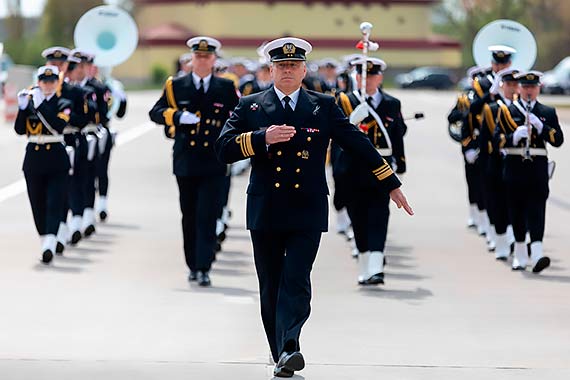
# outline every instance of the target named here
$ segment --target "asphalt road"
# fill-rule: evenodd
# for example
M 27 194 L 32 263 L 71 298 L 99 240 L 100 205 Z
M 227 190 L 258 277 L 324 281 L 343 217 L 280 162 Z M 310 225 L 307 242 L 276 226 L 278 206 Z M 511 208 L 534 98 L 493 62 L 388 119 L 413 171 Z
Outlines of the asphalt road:
M 148 121 L 147 112 L 159 94 L 155 92 L 130 93 L 130 109 L 126 120 L 114 124 L 121 133 L 112 157 L 108 224 L 97 225 L 97 234 L 45 267 L 39 264 L 39 245 L 20 169 L 26 141 L 13 133 L 10 125 L 0 124 L 0 339 L 0 379 L 249 379 L 271 379 L 269 356 L 259 314 L 259 302 L 249 236 L 245 228 L 245 191 L 247 176 L 235 177 L 230 203 L 233 213 L 227 240 L 212 272 L 213 287 L 204 289 L 188 283 L 183 257 L 176 182 L 171 173 L 171 143 L 163 137 L 162 130 Z M 427 115 L 423 121 L 410 122 L 406 141 L 408 172 L 403 178 L 405 191 L 417 214 L 412 218 L 393 207 L 387 250 L 386 286 L 364 289 L 356 285 L 357 265 L 344 238 L 334 232 L 334 212 L 329 233 L 324 235 L 313 274 L 314 296 L 312 315 L 303 331 L 302 346 L 308 365 L 295 378 L 318 379 L 467 379 L 568 379 L 570 375 L 570 304 L 567 297 L 570 290 L 569 226 L 570 208 L 570 149 L 550 149 L 550 157 L 558 162 L 548 206 L 545 251 L 553 259 L 553 266 L 540 275 L 511 272 L 509 264 L 499 263 L 485 249 L 484 241 L 465 227 L 468 208 L 460 147 L 447 136 L 446 116 L 455 98 L 454 92 L 391 91 L 401 99 L 405 116 L 421 110 Z M 562 124 L 570 125 L 570 110 L 559 110 Z

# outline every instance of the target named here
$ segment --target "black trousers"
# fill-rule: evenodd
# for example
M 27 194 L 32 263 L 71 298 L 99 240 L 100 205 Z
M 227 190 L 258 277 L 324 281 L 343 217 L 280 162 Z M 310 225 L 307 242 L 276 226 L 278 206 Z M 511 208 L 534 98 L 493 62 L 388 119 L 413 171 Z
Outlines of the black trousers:
M 86 157 L 75 160 L 74 165 L 73 175 L 70 176 L 69 195 L 69 206 L 74 216 L 81 216 L 85 207 L 86 202 L 85 199 L 85 195 L 88 183 L 88 162 Z M 64 215 L 67 216 L 67 211 Z
M 99 158 L 96 153 L 94 159 L 91 161 L 87 161 L 86 170 L 86 174 L 84 194 L 84 208 L 94 208 L 96 191 L 95 184 L 96 179 L 97 175 L 97 167 Z
M 311 270 L 316 257 L 322 232 L 318 231 L 271 231 L 251 230 L 251 234 L 254 252 L 255 263 L 259 284 L 262 320 L 273 358 L 277 362 L 281 353 L 300 350 L 299 340 L 302 327 L 310 315 L 311 287 Z
M 504 180 L 502 174 L 502 165 L 490 162 L 489 163 L 489 169 L 488 169 L 485 177 L 487 182 L 486 185 L 486 201 L 487 211 L 491 224 L 495 225 L 495 230 L 497 234 L 502 234 L 506 233 L 508 225 L 510 224 L 509 220 L 507 198 L 507 194 Z
M 36 228 L 39 235 L 53 234 L 56 235 L 60 224 L 62 211 L 64 208 L 66 198 L 68 175 L 67 171 L 59 173 L 39 175 L 27 173 L 24 173 L 26 182 L 28 195 L 30 202 Z
M 477 204 L 479 211 L 485 210 L 485 206 L 483 196 L 481 192 L 481 175 L 480 166 L 478 160 L 474 164 L 470 164 L 465 161 L 465 171 L 467 183 L 468 194 L 469 204 Z
M 96 171 L 98 192 L 100 196 L 107 196 L 108 193 L 109 181 L 108 171 L 111 152 L 113 145 L 111 136 L 109 131 L 109 135 L 107 139 L 105 149 L 97 161 L 97 166 Z
M 355 242 L 359 252 L 376 251 L 384 252 L 390 212 L 389 208 L 390 198 L 388 192 L 375 192 L 364 191 L 355 193 L 348 197 L 347 208 L 348 213 L 351 220 L 354 233 Z
M 179 189 L 179 199 L 182 216 L 182 223 L 185 259 L 188 267 L 191 271 L 206 271 L 210 270 L 216 246 L 216 221 L 223 197 L 225 176 L 220 174 L 215 176 L 176 176 Z

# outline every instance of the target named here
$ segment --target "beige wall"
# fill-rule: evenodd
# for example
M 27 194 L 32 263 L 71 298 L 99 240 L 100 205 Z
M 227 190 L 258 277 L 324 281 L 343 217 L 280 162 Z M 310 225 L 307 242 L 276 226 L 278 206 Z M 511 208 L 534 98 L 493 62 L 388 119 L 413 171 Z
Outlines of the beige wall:
M 431 35 L 431 7 L 407 5 L 392 6 L 372 5 L 371 6 L 353 5 L 349 7 L 337 4 L 330 6 L 320 4 L 309 6 L 299 3 L 279 3 L 272 6 L 253 2 L 233 3 L 223 3 L 210 2 L 203 4 L 181 4 L 141 5 L 135 15 L 139 28 L 143 29 L 169 23 L 177 23 L 185 26 L 199 34 L 221 37 L 248 38 L 272 38 L 287 34 L 310 38 L 331 38 L 354 39 L 355 44 L 360 37 L 359 26 L 362 21 L 373 22 L 372 40 L 378 41 L 382 47 L 382 38 L 399 39 L 425 39 Z M 143 47 L 138 49 L 128 61 L 114 70 L 114 75 L 120 78 L 135 78 L 142 79 L 150 77 L 152 65 L 160 64 L 172 71 L 177 58 L 189 50 L 183 45 L 179 47 Z M 381 50 L 375 55 L 385 59 L 390 67 L 405 67 L 431 65 L 457 67 L 461 66 L 461 57 L 459 49 L 441 48 L 432 50 Z M 339 58 L 345 55 L 357 53 L 356 49 L 317 49 L 310 55 L 310 59 L 329 57 Z M 222 49 L 225 57 L 242 56 L 257 59 L 255 48 L 226 48 Z
M 326 6 L 322 4 L 309 6 L 298 3 L 290 3 L 270 5 L 249 2 L 220 4 L 215 2 L 209 2 L 201 5 L 197 4 L 147 5 L 141 6 L 136 16 L 140 28 L 156 26 L 166 22 L 173 22 L 184 25 L 200 34 L 209 34 L 217 36 L 238 36 L 242 37 L 279 36 L 287 33 L 307 37 L 312 36 L 349 38 L 352 36 L 359 37 L 359 26 L 362 21 L 370 21 L 374 26 L 372 36 L 376 38 L 423 38 L 431 33 L 430 7 L 408 5 L 394 6 L 370 5 L 372 6 L 354 5 L 348 6 L 338 5 Z

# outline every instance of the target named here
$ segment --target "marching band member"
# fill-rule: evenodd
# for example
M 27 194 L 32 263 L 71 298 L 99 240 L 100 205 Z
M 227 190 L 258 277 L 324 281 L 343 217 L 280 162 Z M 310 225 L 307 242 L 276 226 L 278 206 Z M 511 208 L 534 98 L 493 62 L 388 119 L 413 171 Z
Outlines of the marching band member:
M 64 143 L 63 130 L 70 120 L 71 108 L 71 102 L 63 98 L 57 93 L 59 76 L 59 69 L 55 66 L 42 66 L 37 71 L 38 86 L 28 90 L 21 91 L 18 96 L 19 109 L 14 128 L 17 133 L 28 137 L 23 167 L 27 188 L 28 195 L 32 209 L 36 228 L 42 240 L 42 262 L 47 265 L 52 261 L 57 245 L 56 235 L 60 226 L 62 211 L 64 207 L 67 190 L 66 186 L 70 164 Z
M 513 270 L 525 270 L 529 262 L 525 240 L 527 229 L 530 235 L 530 265 L 534 273 L 539 273 L 550 265 L 550 258 L 543 254 L 543 241 L 545 225 L 546 202 L 549 194 L 549 175 L 548 171 L 547 146 L 560 147 L 564 139 L 555 109 L 540 103 L 537 99 L 540 92 L 540 79 L 543 74 L 534 70 L 514 75 L 521 85 L 519 100 L 501 108 L 499 120 L 500 124 L 495 131 L 495 137 L 500 149 L 504 149 L 506 156 L 504 162 L 504 178 L 506 187 L 509 213 L 516 241 L 514 249 Z
M 223 125 L 238 102 L 238 96 L 233 81 L 212 75 L 217 52 L 221 46 L 221 42 L 209 37 L 194 37 L 187 42 L 192 51 L 192 73 L 176 79 L 169 78 L 166 83 L 164 92 L 149 113 L 151 120 L 168 128 L 169 135 L 174 137 L 173 158 L 173 171 L 179 187 L 186 263 L 190 270 L 189 281 L 198 281 L 199 286 L 211 286 L 209 274 L 216 246 L 216 220 L 223 203 L 227 165 L 218 161 L 214 152 L 214 143 L 219 135 Z
M 407 127 L 402 117 L 400 101 L 382 90 L 383 73 L 387 65 L 383 60 L 376 58 L 365 58 L 353 62 L 357 71 L 357 83 L 361 83 L 362 67 L 366 66 L 367 74 L 365 103 L 361 103 L 359 92 L 341 93 L 339 99 L 340 104 L 352 123 L 360 128 L 397 174 L 405 174 L 406 166 L 403 137 L 407 131 Z M 385 246 L 389 216 L 389 195 L 380 191 L 379 184 L 366 169 L 364 165 L 351 155 L 343 151 L 342 158 L 346 160 L 347 182 L 348 182 L 347 207 L 354 233 L 354 237 L 359 253 L 359 276 L 358 281 L 359 285 L 384 284 L 384 268 Z M 363 107 L 367 112 L 361 112 Z

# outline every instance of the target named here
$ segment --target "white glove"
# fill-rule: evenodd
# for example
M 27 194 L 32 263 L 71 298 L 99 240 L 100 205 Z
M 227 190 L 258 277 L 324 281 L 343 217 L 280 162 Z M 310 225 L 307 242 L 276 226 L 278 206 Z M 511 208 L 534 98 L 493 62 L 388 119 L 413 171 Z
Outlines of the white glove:
M 45 99 L 45 97 L 42 91 L 39 87 L 35 87 L 37 88 L 32 89 L 31 94 L 32 92 L 32 96 L 34 108 L 36 108 L 37 109 Z
M 474 164 L 478 157 L 479 153 L 479 151 L 474 149 L 468 149 L 464 154 L 466 161 L 470 164 Z
M 350 115 L 349 118 L 350 123 L 356 126 L 358 126 L 369 114 L 369 105 L 366 103 L 362 103 L 356 107 Z
M 196 124 L 200 122 L 200 118 L 193 113 L 186 111 L 184 111 L 181 116 L 179 120 L 180 124 Z
M 531 113 L 530 114 L 529 118 L 530 120 L 530 124 L 535 127 L 539 135 L 542 133 L 543 127 L 544 126 L 543 123 L 535 114 Z
M 18 105 L 20 110 L 22 110 L 26 109 L 29 103 L 29 95 L 27 90 L 22 90 L 17 94 L 18 100 Z
M 529 137 L 528 132 L 528 128 L 525 126 L 519 126 L 515 131 L 513 134 L 513 145 L 517 145 L 523 138 L 527 138 Z

